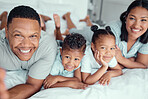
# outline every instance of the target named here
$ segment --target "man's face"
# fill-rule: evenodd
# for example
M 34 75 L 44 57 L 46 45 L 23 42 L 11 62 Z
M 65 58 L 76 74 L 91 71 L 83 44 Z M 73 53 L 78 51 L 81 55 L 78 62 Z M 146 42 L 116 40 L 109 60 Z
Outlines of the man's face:
M 12 23 L 9 24 L 8 29 L 4 29 L 6 30 L 6 37 L 9 41 L 9 44 L 12 51 L 19 59 L 23 61 L 27 61 L 31 58 L 33 54 L 37 49 L 39 45 L 39 42 L 41 30 L 39 24 L 37 20 L 28 19 L 24 18 L 13 18 Z

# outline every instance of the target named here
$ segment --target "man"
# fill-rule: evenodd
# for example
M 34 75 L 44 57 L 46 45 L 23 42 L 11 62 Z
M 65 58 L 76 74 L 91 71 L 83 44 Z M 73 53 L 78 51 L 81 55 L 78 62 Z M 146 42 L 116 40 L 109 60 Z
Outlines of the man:
M 42 85 L 43 79 L 45 79 L 48 74 L 49 74 L 50 70 L 55 58 L 57 50 L 57 46 L 56 42 L 54 38 L 49 36 L 47 33 L 43 32 L 41 34 L 41 28 L 40 19 L 38 13 L 33 9 L 27 6 L 18 6 L 11 10 L 8 16 L 7 25 L 5 29 L 5 34 L 3 30 L 0 34 L 0 67 L 10 71 L 15 70 L 28 70 L 28 77 L 26 81 L 26 83 L 17 85 L 9 89 L 8 90 L 10 99 L 22 99 L 30 97 L 32 95 L 38 91 L 39 91 Z

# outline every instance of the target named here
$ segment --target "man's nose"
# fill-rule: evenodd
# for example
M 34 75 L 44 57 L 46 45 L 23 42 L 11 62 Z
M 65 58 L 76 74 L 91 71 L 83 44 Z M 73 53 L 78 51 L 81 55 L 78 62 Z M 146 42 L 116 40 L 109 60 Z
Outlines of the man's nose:
M 22 41 L 22 45 L 25 47 L 29 47 L 31 43 L 30 39 L 28 38 L 24 38 Z

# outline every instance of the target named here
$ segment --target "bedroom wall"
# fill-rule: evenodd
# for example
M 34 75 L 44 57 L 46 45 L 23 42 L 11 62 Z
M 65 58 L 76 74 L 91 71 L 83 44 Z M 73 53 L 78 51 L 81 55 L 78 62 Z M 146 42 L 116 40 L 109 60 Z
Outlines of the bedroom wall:
M 132 1 L 135 1 L 133 0 L 103 0 L 103 4 L 102 11 L 101 20 L 102 20 L 104 24 L 109 22 L 110 21 L 115 20 L 119 20 L 119 18 L 122 12 L 124 12 Z M 100 8 L 101 0 L 92 0 L 94 5 L 94 8 L 92 12 L 93 12 L 91 16 L 92 20 L 96 22 L 98 22 L 100 13 Z
M 68 11 L 72 12 L 73 14 L 79 18 L 84 18 L 87 14 L 88 0 L 0 0 L 0 13 L 5 10 L 8 11 L 9 11 L 14 7 L 18 5 L 28 5 L 36 9 L 39 13 L 45 14 L 47 15 L 55 13 L 53 12 L 57 13 L 62 14 Z

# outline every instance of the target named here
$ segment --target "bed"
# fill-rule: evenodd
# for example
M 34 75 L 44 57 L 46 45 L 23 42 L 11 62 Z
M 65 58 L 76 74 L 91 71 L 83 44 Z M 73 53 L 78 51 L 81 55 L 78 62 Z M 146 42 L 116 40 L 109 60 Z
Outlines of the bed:
M 107 87 L 107 85 L 103 86 L 98 84 L 98 82 L 93 85 L 89 85 L 85 90 L 79 89 L 74 89 L 66 87 L 58 88 L 42 89 L 38 92 L 29 98 L 30 99 L 148 99 L 148 69 L 123 69 L 123 75 L 116 77 L 112 78 L 110 83 Z M 54 13 L 58 14 L 61 18 L 61 32 L 65 31 L 67 26 L 65 21 L 62 19 L 62 15 L 70 10 L 71 14 L 72 12 L 71 17 L 73 21 L 76 25 L 78 29 L 81 29 L 87 25 L 83 22 L 81 23 L 80 24 L 79 19 L 84 18 L 87 14 L 87 8 L 88 0 L 0 0 L 0 13 L 4 11 L 8 11 L 9 12 L 14 6 L 21 5 L 28 5 L 32 7 L 37 10 L 37 12 L 41 14 L 46 15 L 52 18 L 52 20 L 46 22 L 46 28 L 47 28 L 46 32 L 50 34 L 53 34 L 54 28 L 55 28 L 53 19 L 53 15 Z M 18 84 L 25 83 L 26 79 L 27 71 L 21 70 L 17 71 L 11 71 L 7 72 L 6 78 L 5 81 L 7 88 L 10 88 Z

